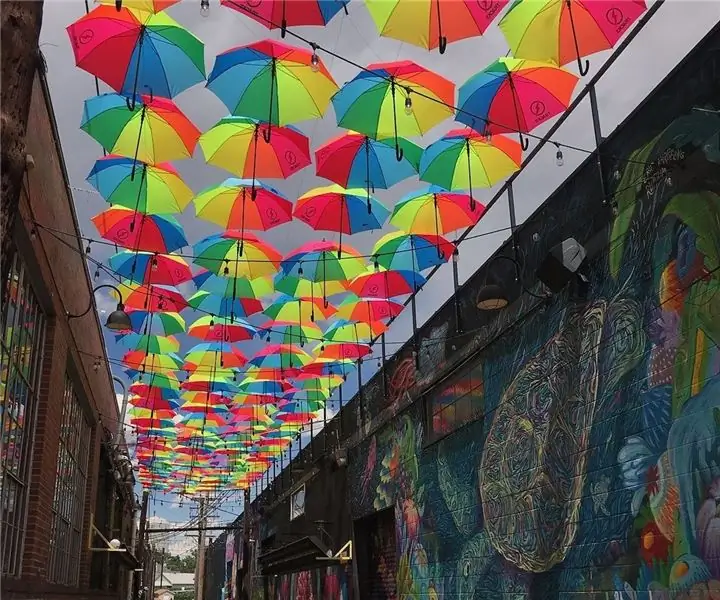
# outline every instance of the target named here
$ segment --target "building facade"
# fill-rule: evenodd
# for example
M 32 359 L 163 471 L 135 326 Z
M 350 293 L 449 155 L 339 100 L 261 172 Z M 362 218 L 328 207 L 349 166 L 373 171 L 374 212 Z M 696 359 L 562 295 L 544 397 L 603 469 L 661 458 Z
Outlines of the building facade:
M 450 599 L 706 600 L 720 598 L 720 113 L 720 30 L 717 26 L 627 120 L 576 171 L 513 236 L 381 369 L 326 428 L 327 456 L 348 459 L 346 468 L 334 469 L 310 459 L 319 449 L 305 449 L 286 471 L 284 483 L 275 483 L 252 504 L 252 515 L 257 515 L 260 565 L 264 588 L 256 597 L 290 600 L 359 598 L 363 600 Z M 325 584 L 326 568 L 307 542 L 294 556 L 292 543 L 318 530 L 314 516 L 298 527 L 290 516 L 289 498 L 303 487 L 305 513 L 326 516 L 354 542 L 344 589 Z M 572 238 L 588 252 L 578 276 L 551 295 L 538 282 L 553 248 Z M 491 284 L 507 296 L 507 306 L 493 312 L 479 309 Z M 331 549 L 337 550 L 345 538 L 338 534 Z
M 67 316 L 82 313 L 92 304 L 93 292 L 79 239 L 54 234 L 52 230 L 79 232 L 45 75 L 36 73 L 27 136 L 28 160 L 14 241 L 13 267 L 6 285 L 8 300 L 2 308 L 2 366 L 0 382 L 0 511 L 0 551 L 2 567 L 0 594 L 3 599 L 128 598 L 130 581 L 128 568 L 135 566 L 131 546 L 135 502 L 132 469 L 122 456 L 128 452 L 122 436 L 117 436 L 119 413 L 96 310 L 74 319 Z M 107 540 L 118 539 L 123 545 L 119 552 L 108 552 Z

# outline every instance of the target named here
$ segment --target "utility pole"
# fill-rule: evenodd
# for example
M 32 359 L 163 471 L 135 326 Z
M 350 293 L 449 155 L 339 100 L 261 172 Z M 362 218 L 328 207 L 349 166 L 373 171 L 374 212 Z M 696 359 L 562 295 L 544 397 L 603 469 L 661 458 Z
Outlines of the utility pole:
M 198 545 L 196 561 L 195 594 L 195 600 L 203 600 L 204 584 L 205 558 L 205 529 L 207 525 L 206 504 L 205 498 L 199 498 L 199 526 Z
M 134 597 L 137 598 L 142 587 L 146 585 L 146 576 L 149 572 L 147 564 L 147 558 L 145 554 L 145 543 L 147 519 L 147 514 L 149 498 L 149 491 L 144 490 L 142 496 L 137 544 L 137 551 L 136 555 L 140 562 L 143 566 L 143 570 L 140 577 L 135 577 L 134 593 Z
M 165 549 L 164 546 L 161 550 L 160 569 L 160 574 L 159 578 L 160 582 L 160 586 L 163 587 L 164 566 L 165 560 Z

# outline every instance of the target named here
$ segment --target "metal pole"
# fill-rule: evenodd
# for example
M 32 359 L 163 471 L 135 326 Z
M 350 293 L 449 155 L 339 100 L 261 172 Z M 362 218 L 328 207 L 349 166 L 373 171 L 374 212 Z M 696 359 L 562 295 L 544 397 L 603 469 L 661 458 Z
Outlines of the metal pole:
M 123 390 L 123 395 L 119 420 L 117 424 L 115 440 L 115 445 L 119 445 L 124 433 L 124 420 L 127 412 L 128 400 L 129 397 L 125 383 L 117 376 L 113 376 L 113 381 L 117 383 Z
M 363 392 L 362 371 L 362 359 L 358 359 L 358 369 L 357 373 L 358 383 L 358 391 L 359 413 L 360 428 L 362 428 L 365 420 L 364 415 L 364 396 Z
M 381 357 L 382 361 L 381 368 L 382 378 L 383 394 L 383 398 L 386 399 L 388 394 L 387 375 L 385 368 L 386 358 L 386 343 L 385 332 L 381 336 Z
M 251 507 L 250 496 L 250 491 L 249 487 L 244 492 L 244 498 L 243 529 L 243 542 L 244 546 L 243 551 L 243 563 L 242 568 L 245 573 L 245 577 L 243 577 L 243 591 L 245 594 L 240 597 L 245 597 L 249 598 L 250 584 L 249 586 L 250 558 L 250 511 Z
M 165 558 L 165 549 L 164 546 L 161 550 L 160 567 L 160 576 L 159 578 L 160 582 L 160 586 L 163 587 L 164 568 Z
M 136 584 L 135 597 L 138 596 L 139 589 L 147 584 L 145 580 L 145 574 L 149 572 L 145 550 L 146 550 L 146 534 L 147 516 L 149 497 L 149 491 L 143 489 L 141 505 L 139 527 L 139 533 L 137 543 L 137 557 L 143 566 L 142 576 L 135 579 Z
M 511 241 L 514 255 L 516 271 L 516 281 L 520 281 L 520 276 L 519 249 L 516 242 L 515 233 L 517 226 L 513 187 L 511 181 L 507 186 L 507 191 L 509 212 L 511 231 Z
M 132 518 L 131 527 L 130 548 L 137 558 L 136 544 L 137 540 L 137 531 L 138 505 L 134 500 L 133 503 Z M 127 596 L 126 600 L 134 600 L 133 596 L 134 584 L 134 577 L 135 573 L 133 570 L 129 570 L 127 574 Z
M 603 141 L 602 131 L 600 122 L 599 111 L 595 85 L 591 83 L 588 87 L 590 100 L 591 112 L 596 147 L 598 150 L 596 153 L 596 160 L 599 176 L 601 191 L 603 199 L 603 204 L 607 204 L 608 200 L 605 184 L 603 167 L 601 155 L 599 151 L 600 146 Z
M 419 356 L 417 340 L 417 319 L 416 302 L 415 293 L 411 298 L 411 305 L 412 327 L 413 331 L 412 338 L 412 343 L 416 369 L 420 368 Z
M 205 498 L 199 498 L 199 527 L 198 544 L 196 566 L 196 573 L 195 600 L 203 600 L 205 567 L 205 533 L 207 524 L 206 505 Z
M 462 332 L 461 319 L 460 302 L 458 297 L 459 283 L 458 260 L 459 254 L 457 246 L 453 253 L 452 261 L 453 283 L 454 289 L 453 298 L 456 326 L 456 333 Z

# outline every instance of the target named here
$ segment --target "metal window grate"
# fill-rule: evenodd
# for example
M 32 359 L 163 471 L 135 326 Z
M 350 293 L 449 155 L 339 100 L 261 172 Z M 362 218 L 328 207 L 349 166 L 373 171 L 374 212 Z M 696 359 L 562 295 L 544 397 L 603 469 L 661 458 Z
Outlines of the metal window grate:
M 53 582 L 68 585 L 77 585 L 79 580 L 79 568 L 82 549 L 83 531 L 83 518 L 87 480 L 88 446 L 91 430 L 85 418 L 71 378 L 66 375 L 63 403 L 63 410 L 53 503 L 50 547 L 49 580 Z
M 25 533 L 28 484 L 31 462 L 45 332 L 45 318 L 30 284 L 30 279 L 20 258 L 15 254 L 8 278 L 4 283 L 7 291 L 7 300 L 1 312 L 0 331 L 2 335 L 0 342 L 0 518 L 0 564 L 3 576 L 17 576 L 21 575 L 23 546 Z

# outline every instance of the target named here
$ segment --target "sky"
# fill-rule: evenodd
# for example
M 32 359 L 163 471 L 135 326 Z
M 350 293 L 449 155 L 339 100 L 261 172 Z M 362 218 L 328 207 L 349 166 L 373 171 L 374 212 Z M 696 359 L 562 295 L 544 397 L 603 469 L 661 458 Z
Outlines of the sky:
M 597 89 L 603 135 L 607 136 L 720 19 L 719 1 L 668 0 L 600 82 Z M 47 62 L 50 89 L 82 234 L 90 238 L 100 238 L 89 219 L 108 207 L 85 180 L 96 159 L 102 156 L 102 148 L 79 128 L 84 100 L 95 94 L 94 77 L 76 67 L 65 27 L 86 13 L 84 0 L 46 0 L 40 45 Z M 350 0 L 347 17 L 342 11 L 324 28 L 296 28 L 297 32 L 357 64 L 410 59 L 459 84 L 509 50 L 495 20 L 484 36 L 449 44 L 444 55 L 379 36 L 362 0 Z M 280 39 L 280 31 L 270 31 L 252 20 L 211 0 L 209 17 L 201 17 L 199 0 L 184 0 L 167 12 L 205 42 L 205 60 L 208 73 L 218 52 L 265 38 Z M 587 156 L 587 152 L 564 150 L 564 166 L 556 166 L 554 146 L 546 146 L 516 180 L 514 189 L 517 217 L 520 224 L 562 183 Z M 484 215 L 473 234 L 487 234 L 464 242 L 460 248 L 459 272 L 461 284 L 509 237 L 508 203 L 500 201 Z M 203 132 L 227 114 L 220 100 L 201 84 L 176 97 L 177 104 Z M 440 269 L 418 296 L 418 324 L 424 323 L 452 293 L 452 269 L 449 264 Z M 552 139 L 590 151 L 595 144 L 587 100 L 571 115 Z M 199 147 L 192 159 L 173 163 L 195 193 L 221 181 L 231 175 L 204 163 Z M 262 235 L 283 254 L 309 240 L 334 236 L 313 231 L 301 222 L 292 222 Z M 315 176 L 313 165 L 287 179 L 268 182 L 293 200 L 312 188 L 330 183 Z M 311 150 L 343 131 L 337 128 L 333 111 L 330 107 L 323 119 L 296 124 L 310 138 Z M 187 500 L 180 506 L 180 498 L 157 496 L 150 512 L 161 518 L 182 521 L 189 517 Z M 218 230 L 216 226 L 195 218 L 192 205 L 179 217 L 191 244 Z M 387 335 L 389 353 L 398 349 L 412 331 L 408 310 L 393 323 Z M 416 178 L 404 181 L 388 191 L 377 190 L 376 196 L 390 208 L 405 194 L 422 186 Z M 318 52 L 339 85 L 355 77 L 358 68 Z M 391 228 L 357 236 L 347 241 L 363 254 L 368 254 L 374 242 Z M 415 141 L 424 147 L 452 128 L 462 126 L 448 120 Z M 225 501 L 216 518 L 230 520 L 241 508 L 235 497 Z M 123 350 L 106 331 L 106 343 L 110 359 L 120 360 Z M 113 310 L 116 302 L 99 291 L 96 300 L 100 312 Z M 589 80 L 611 53 L 604 52 L 591 57 Z M 114 249 L 95 245 L 92 258 L 106 262 Z M 474 196 L 481 201 L 491 199 L 495 189 L 475 190 Z M 355 377 L 349 377 L 343 397 L 350 398 L 357 386 Z M 363 381 L 368 381 L 377 364 L 372 360 L 364 364 Z M 553 120 L 532 132 L 542 136 L 552 124 Z M 115 374 L 126 379 L 120 369 L 113 367 Z M 285 42 L 301 45 L 288 36 Z M 580 80 L 576 94 L 587 81 Z M 101 92 L 109 90 L 100 82 Z

